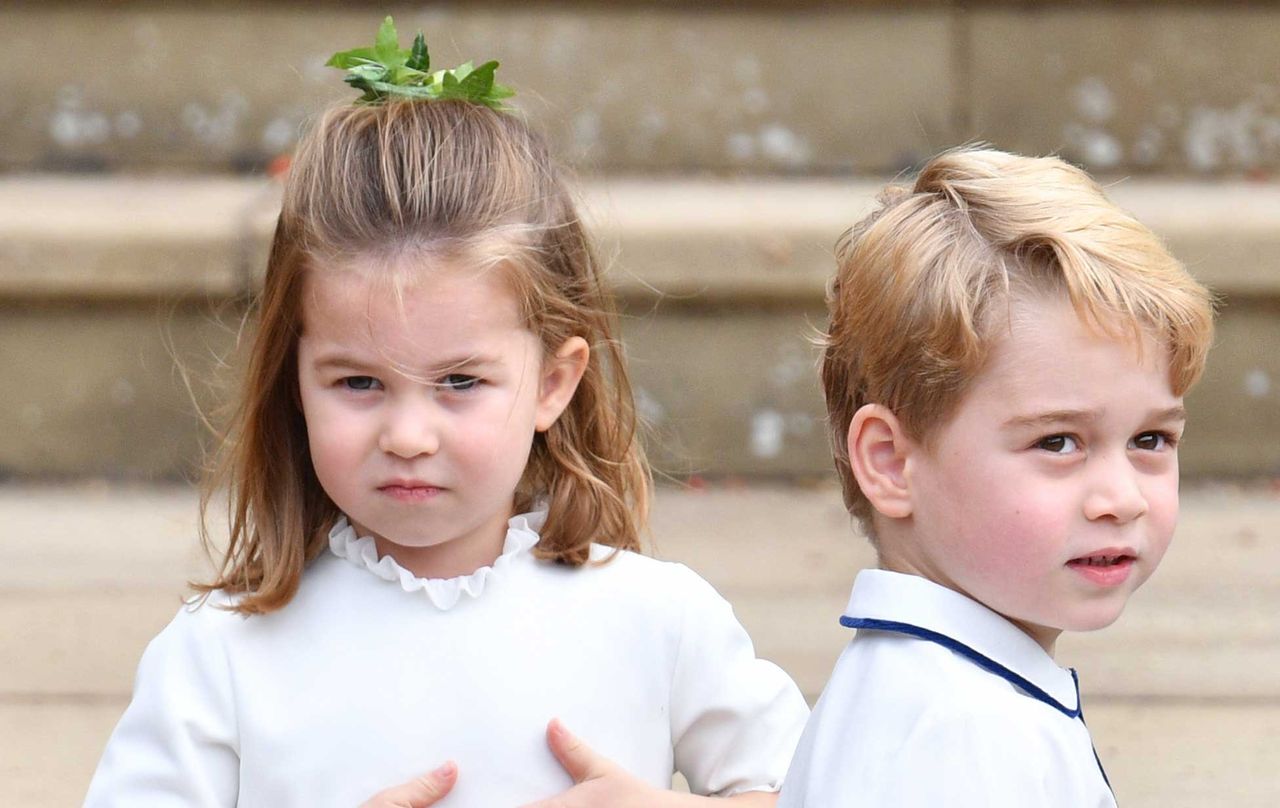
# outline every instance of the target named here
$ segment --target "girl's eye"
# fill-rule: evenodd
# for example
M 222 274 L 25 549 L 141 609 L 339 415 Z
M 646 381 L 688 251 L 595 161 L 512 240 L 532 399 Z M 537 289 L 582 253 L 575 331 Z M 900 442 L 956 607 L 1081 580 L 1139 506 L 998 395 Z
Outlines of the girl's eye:
M 1051 435 L 1041 439 L 1035 444 L 1036 448 L 1055 454 L 1067 454 L 1078 450 L 1078 442 L 1074 437 L 1067 435 Z
M 377 389 L 381 386 L 377 379 L 370 376 L 352 376 L 340 379 L 340 384 L 347 389 L 355 391 L 368 391 Z
M 1133 438 L 1130 442 L 1132 448 L 1148 451 L 1160 451 L 1171 447 L 1176 444 L 1173 436 L 1162 432 L 1144 432 Z
M 455 391 L 465 391 L 470 390 L 480 383 L 480 379 L 476 377 L 463 374 L 450 374 L 442 379 L 441 386 L 448 390 Z

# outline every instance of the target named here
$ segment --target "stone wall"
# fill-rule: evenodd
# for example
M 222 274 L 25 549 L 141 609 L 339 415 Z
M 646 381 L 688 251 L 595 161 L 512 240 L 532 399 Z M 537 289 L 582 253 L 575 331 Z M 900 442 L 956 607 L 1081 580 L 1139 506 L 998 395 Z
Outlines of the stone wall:
M 587 170 L 608 173 L 701 171 L 782 174 L 894 173 L 947 146 L 978 139 L 1025 153 L 1059 152 L 1100 172 L 1264 176 L 1280 165 L 1280 7 L 1275 4 L 1133 2 L 671 3 L 585 2 L 391 5 L 405 39 L 424 27 L 440 66 L 475 57 L 502 60 L 500 76 L 521 89 L 520 106 L 554 138 L 559 152 Z M 7 67 L 0 79 L 0 170 L 256 170 L 290 148 L 304 119 L 326 102 L 350 95 L 324 59 L 336 48 L 371 41 L 383 5 L 213 2 L 179 4 L 70 2 L 50 5 L 21 4 L 5 10 L 0 40 Z

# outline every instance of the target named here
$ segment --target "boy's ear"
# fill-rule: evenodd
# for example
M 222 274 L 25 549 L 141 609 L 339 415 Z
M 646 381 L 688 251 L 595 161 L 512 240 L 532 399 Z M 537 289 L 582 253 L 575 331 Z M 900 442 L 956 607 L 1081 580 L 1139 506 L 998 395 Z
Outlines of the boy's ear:
M 553 354 L 544 360 L 535 419 L 535 430 L 542 432 L 550 428 L 569 404 L 587 367 L 590 355 L 589 345 L 583 337 L 573 336 L 566 340 Z
M 877 511 L 888 518 L 904 518 L 911 515 L 912 508 L 905 468 L 911 444 L 896 416 L 887 408 L 878 404 L 867 404 L 858 409 L 851 420 L 847 437 L 847 447 L 851 469 L 860 489 Z

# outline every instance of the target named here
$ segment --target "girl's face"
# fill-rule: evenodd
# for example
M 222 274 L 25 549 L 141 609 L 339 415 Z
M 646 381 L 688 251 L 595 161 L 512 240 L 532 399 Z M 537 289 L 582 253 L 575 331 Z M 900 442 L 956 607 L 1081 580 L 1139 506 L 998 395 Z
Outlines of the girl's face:
M 372 536 L 380 555 L 389 555 L 418 576 L 440 578 L 468 574 L 494 560 L 501 551 L 515 491 L 527 464 L 534 433 L 548 429 L 567 405 L 587 362 L 587 344 L 576 336 L 546 358 L 538 338 L 523 326 L 516 300 L 497 272 L 475 273 L 427 259 L 389 271 L 414 273 L 398 298 L 392 285 L 371 280 L 388 267 L 363 258 L 347 265 L 318 267 L 308 274 L 302 305 L 303 330 L 298 345 L 298 381 L 313 467 L 324 490 L 362 536 Z

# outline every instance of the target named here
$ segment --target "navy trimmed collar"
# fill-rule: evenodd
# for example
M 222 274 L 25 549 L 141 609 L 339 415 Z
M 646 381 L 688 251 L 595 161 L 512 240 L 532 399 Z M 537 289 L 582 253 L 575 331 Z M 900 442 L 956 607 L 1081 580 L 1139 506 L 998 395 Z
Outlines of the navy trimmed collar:
M 933 642 L 963 656 L 982 668 L 1008 681 L 1024 693 L 1073 718 L 1080 714 L 1080 699 L 1075 673 L 1059 666 L 1039 644 L 1009 620 L 969 597 L 922 577 L 877 569 L 866 569 L 857 575 L 845 613 L 840 622 L 847 627 L 897 632 Z
M 1027 695 L 1053 708 L 1070 719 L 1084 722 L 1077 671 L 1059 667 L 1044 649 L 1010 621 L 968 597 L 921 577 L 882 570 L 862 570 L 857 576 L 846 612 L 839 621 L 845 627 L 903 634 L 940 645 L 1007 681 Z M 1104 781 L 1112 788 L 1095 748 L 1094 757 Z
M 1078 677 L 1074 668 L 1069 670 L 1076 693 L 1075 708 L 1069 707 L 1023 676 L 968 646 L 946 635 L 924 628 L 900 622 L 874 619 L 860 619 L 843 616 L 839 620 L 844 627 L 899 633 L 923 639 L 942 646 L 970 660 L 980 667 L 1004 679 L 1030 696 L 1052 707 L 1071 719 L 1083 717 L 1079 696 Z

